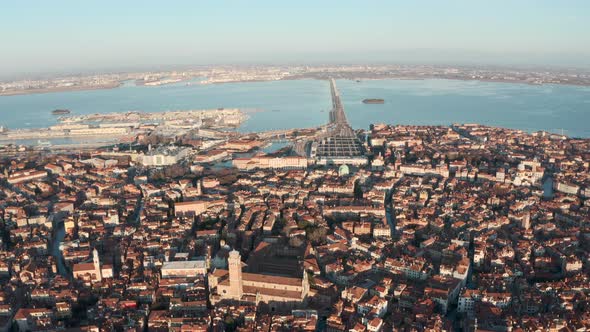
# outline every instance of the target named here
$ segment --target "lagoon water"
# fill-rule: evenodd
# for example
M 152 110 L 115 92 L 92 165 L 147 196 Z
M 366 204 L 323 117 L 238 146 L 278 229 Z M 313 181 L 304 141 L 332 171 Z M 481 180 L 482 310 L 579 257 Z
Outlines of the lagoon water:
M 475 123 L 519 129 L 528 131 L 545 130 L 577 137 L 590 137 L 590 87 L 558 85 L 545 85 L 541 86 L 521 84 L 447 80 L 388 80 L 364 80 L 363 81 L 339 80 L 337 82 L 349 121 L 354 128 L 367 128 L 372 123 L 411 124 L 428 124 Z M 111 112 L 122 112 L 134 110 L 149 112 L 190 109 L 237 108 L 262 111 L 249 113 L 250 119 L 238 130 L 248 132 L 278 129 L 314 127 L 326 123 L 331 104 L 328 81 L 315 80 L 290 80 L 285 81 L 232 83 L 207 85 L 181 83 L 154 87 L 138 86 L 128 83 L 117 89 L 64 92 L 0 97 L 0 124 L 10 128 L 32 128 L 45 127 L 57 123 L 57 117 L 51 114 L 51 110 L 59 108 L 71 109 L 72 114 L 85 114 Z M 362 104 L 364 98 L 385 98 L 385 104 Z

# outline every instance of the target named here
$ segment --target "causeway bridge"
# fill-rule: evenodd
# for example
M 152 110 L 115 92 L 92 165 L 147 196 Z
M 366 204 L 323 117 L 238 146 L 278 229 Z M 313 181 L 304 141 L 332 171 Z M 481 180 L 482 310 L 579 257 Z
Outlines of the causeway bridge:
M 348 122 L 340 96 L 334 79 L 330 79 L 330 86 L 332 101 L 332 109 L 329 114 L 329 122 L 324 132 L 312 143 L 310 151 L 310 157 L 329 160 L 338 163 L 338 160 L 344 161 L 353 158 L 362 158 L 364 155 L 364 149 L 362 144 L 357 137 L 354 131 Z

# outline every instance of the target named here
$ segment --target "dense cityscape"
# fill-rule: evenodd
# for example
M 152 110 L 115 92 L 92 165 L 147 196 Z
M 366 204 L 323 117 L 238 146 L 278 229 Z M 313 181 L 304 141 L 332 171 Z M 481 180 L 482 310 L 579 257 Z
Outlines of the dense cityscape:
M 590 328 L 590 139 L 575 139 L 545 132 L 528 132 L 473 124 L 456 124 L 449 126 L 415 126 L 395 124 L 373 124 L 370 128 L 354 130 L 349 124 L 334 80 L 330 84 L 333 107 L 326 126 L 277 132 L 239 134 L 226 129 L 242 122 L 241 112 L 232 109 L 217 117 L 194 111 L 177 120 L 178 114 L 108 114 L 68 119 L 66 126 L 87 120 L 138 123 L 132 138 L 111 146 L 60 151 L 51 149 L 33 150 L 13 145 L 3 146 L 0 181 L 0 279 L 0 330 L 34 331 L 77 330 L 90 331 L 378 331 L 406 330 L 582 331 Z M 289 142 L 286 147 L 266 154 L 262 148 L 275 141 Z M 164 126 L 141 124 L 143 118 L 168 124 Z
M 590 0 L 517 0 L 325 1 L 309 0 L 51 1 L 4 1 L 0 7 L 0 30 L 4 32 L 0 57 L 0 332 L 590 332 Z

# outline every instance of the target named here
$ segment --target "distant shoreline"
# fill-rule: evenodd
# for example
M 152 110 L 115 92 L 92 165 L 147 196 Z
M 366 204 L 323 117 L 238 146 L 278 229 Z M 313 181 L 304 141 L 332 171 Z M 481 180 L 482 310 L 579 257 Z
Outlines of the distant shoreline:
M 334 75 L 336 79 L 361 81 L 357 83 L 362 83 L 362 81 L 383 80 L 445 80 L 466 81 L 500 83 L 522 84 L 534 86 L 555 85 L 582 87 L 589 87 L 590 83 L 579 83 L 573 82 L 569 83 L 557 82 L 536 83 L 523 80 L 491 79 L 473 79 L 454 77 L 397 77 L 393 76 L 363 77 L 338 77 L 338 75 Z M 0 92 L 0 97 L 5 96 L 27 95 L 66 92 L 84 91 L 114 89 L 121 87 L 123 82 L 99 86 L 83 86 L 50 88 Z M 268 79 L 242 80 L 215 82 L 200 83 L 199 85 L 216 85 L 238 83 L 275 82 L 276 81 L 290 81 L 311 79 L 318 80 L 326 80 L 328 77 L 319 77 L 312 75 L 299 75 L 301 76 L 287 77 L 279 79 Z M 149 86 L 142 84 L 136 86 L 155 87 L 167 85 L 163 84 L 153 86 Z
M 119 83 L 107 84 L 99 86 L 85 86 L 63 87 L 48 88 L 36 89 L 18 90 L 16 91 L 0 92 L 0 96 L 12 96 L 21 95 L 42 94 L 62 92 L 86 91 L 93 90 L 112 89 L 119 88 L 122 84 L 121 82 L 117 82 Z

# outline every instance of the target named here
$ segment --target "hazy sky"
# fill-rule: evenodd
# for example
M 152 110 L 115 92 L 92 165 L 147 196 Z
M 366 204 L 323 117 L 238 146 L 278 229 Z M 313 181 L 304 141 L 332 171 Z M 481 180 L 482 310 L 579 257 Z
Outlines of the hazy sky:
M 0 75 L 25 75 L 46 72 L 68 72 L 90 70 L 128 69 L 155 66 L 231 63 L 406 62 L 459 64 L 470 63 L 590 66 L 590 0 L 584 0 L 357 0 L 277 0 L 267 1 L 245 0 L 140 1 L 128 0 L 62 0 L 16 1 L 0 0 L 0 29 L 2 38 L 0 52 Z

